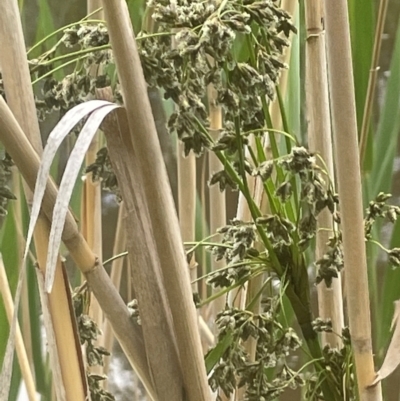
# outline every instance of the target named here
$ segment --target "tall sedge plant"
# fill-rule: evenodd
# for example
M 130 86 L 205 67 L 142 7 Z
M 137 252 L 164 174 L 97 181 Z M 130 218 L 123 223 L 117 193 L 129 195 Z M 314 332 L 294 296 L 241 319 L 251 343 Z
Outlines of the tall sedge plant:
M 182 239 L 186 243 L 193 243 L 196 238 L 196 218 L 197 196 L 197 164 L 195 154 L 188 152 L 184 144 L 177 140 L 177 159 L 178 181 L 178 213 Z M 187 254 L 187 260 L 189 271 L 190 280 L 192 285 L 192 292 L 197 295 L 199 291 L 198 276 L 198 264 L 196 260 L 195 252 Z M 213 338 L 212 334 L 205 321 L 207 318 L 206 314 L 199 312 L 199 326 L 203 347 L 207 347 L 207 343 Z M 211 211 L 211 221 L 218 221 L 225 212 L 225 203 L 223 209 L 217 206 L 221 203 L 213 199 L 209 202 L 219 208 L 220 214 L 213 216 Z M 211 111 L 210 115 L 211 121 L 216 121 L 215 117 L 216 113 Z M 170 2 L 175 9 L 176 2 Z M 220 300 L 224 300 L 219 297 L 215 302 L 216 304 Z M 175 44 L 172 40 L 172 47 L 175 48 Z M 175 32 L 180 32 L 176 28 Z M 209 110 L 213 110 L 212 105 Z M 152 9 L 150 6 L 148 12 Z M 220 310 L 221 306 L 216 308 Z M 221 197 L 217 199 L 221 200 Z
M 271 115 L 270 101 L 282 67 L 280 55 L 292 26 L 286 13 L 269 2 L 239 2 L 228 0 L 214 4 L 206 2 L 177 3 L 172 11 L 167 0 L 148 4 L 154 19 L 155 34 L 141 33 L 136 39 L 145 77 L 149 85 L 163 87 L 165 95 L 177 104 L 168 124 L 170 130 L 176 130 L 186 151 L 202 152 L 211 150 L 220 164 L 209 181 L 222 189 L 231 186 L 240 190 L 243 215 L 220 229 L 221 243 L 201 241 L 192 250 L 204 245 L 211 247 L 222 268 L 208 275 L 208 282 L 221 289 L 208 299 L 200 300 L 199 306 L 210 304 L 217 294 L 232 294 L 232 301 L 243 295 L 239 303 L 228 306 L 217 317 L 218 336 L 216 345 L 206 354 L 205 362 L 210 386 L 226 399 L 245 397 L 250 400 L 277 398 L 286 387 L 305 386 L 304 399 L 349 400 L 356 398 L 349 337 L 346 329 L 341 332 L 324 319 L 313 320 L 310 304 L 310 286 L 305 255 L 311 255 L 311 238 L 317 237 L 317 243 L 324 245 L 327 240 L 318 237 L 327 227 L 335 233 L 328 249 L 318 245 L 319 280 L 318 291 L 325 292 L 342 266 L 341 237 L 331 223 L 337 209 L 330 171 L 331 162 L 329 152 L 321 164 L 319 158 L 327 142 L 312 147 L 318 154 L 310 154 L 292 135 L 285 112 L 284 93 L 277 93 L 278 114 Z M 151 149 L 155 143 L 152 118 L 142 100 L 147 98 L 141 79 L 137 79 L 138 63 L 132 52 L 130 29 L 120 2 L 114 2 L 108 12 L 120 81 L 113 94 L 107 89 L 108 99 L 117 98 L 120 87 L 127 107 L 116 112 L 103 127 L 108 138 L 108 150 L 121 195 L 127 202 L 126 222 L 131 229 L 126 231 L 132 272 L 127 281 L 134 283 L 137 300 L 130 304 L 131 315 L 85 242 L 68 213 L 63 237 L 77 265 L 83 270 L 129 359 L 138 371 L 152 399 L 181 399 L 181 388 L 190 388 L 189 398 L 198 399 L 208 393 L 204 375 L 193 380 L 193 372 L 201 372 L 201 351 L 187 350 L 194 333 L 198 349 L 198 335 L 192 330 L 186 338 L 183 332 L 196 318 L 196 314 L 182 314 L 191 303 L 190 286 L 174 268 L 185 271 L 186 266 L 180 240 L 171 233 L 178 231 L 165 190 L 159 152 Z M 0 137 L 29 183 L 34 182 L 38 161 L 4 103 L 0 102 Z M 81 51 L 77 53 L 79 61 L 86 57 L 110 64 L 108 34 L 104 27 L 87 30 L 80 24 L 67 30 L 60 43 L 68 43 L 77 36 Z M 325 100 L 312 105 L 313 96 L 326 100 L 326 90 L 320 82 L 324 80 L 323 38 L 312 36 L 308 38 L 310 62 L 314 86 L 306 85 L 312 95 L 308 97 L 309 109 L 329 119 Z M 312 359 L 297 372 L 291 363 L 290 353 L 300 345 L 299 339 L 287 320 L 293 308 Z M 204 101 L 210 83 L 215 91 L 215 104 L 224 112 L 224 127 L 214 139 L 210 134 L 210 121 Z M 42 210 L 50 217 L 55 194 L 54 187 L 49 183 Z M 313 13 L 310 26 L 320 29 L 320 12 L 311 1 L 306 4 Z M 329 127 L 313 116 L 309 119 L 311 131 L 316 127 L 328 132 Z M 186 294 L 177 319 L 174 306 L 181 293 Z M 77 84 L 72 74 L 62 84 L 63 91 Z M 31 71 L 48 86 L 51 81 L 33 66 Z M 39 66 L 53 63 L 48 53 L 39 59 Z M 259 196 L 268 200 L 269 211 L 260 208 Z M 112 18 L 123 18 L 122 31 L 128 36 L 118 35 L 120 26 Z M 332 345 L 322 348 L 317 332 Z M 47 91 L 44 99 L 58 102 L 57 88 L 53 99 Z M 267 136 L 270 142 L 270 156 L 263 146 Z M 128 71 L 133 64 L 135 73 L 135 86 Z M 92 49 L 85 46 L 94 36 L 97 42 Z M 169 232 L 162 220 L 165 214 L 172 228 Z M 191 364 L 184 359 L 190 354 L 198 361 Z M 175 282 L 186 283 L 183 287 L 170 282 L 171 271 Z M 283 130 L 277 129 L 275 118 L 282 121 Z M 180 249 L 180 255 L 174 260 L 172 249 Z M 177 45 L 171 50 L 171 36 L 175 36 Z M 157 191 L 152 190 L 146 179 L 156 184 Z M 200 319 L 200 329 L 206 331 L 208 326 Z M 135 323 L 139 313 L 142 327 Z M 174 261 L 174 266 L 167 264 L 164 259 Z M 331 316 L 321 311 L 322 318 Z M 116 184 L 115 175 L 109 182 Z M 285 145 L 288 154 L 281 153 Z M 306 369 L 311 375 L 302 376 Z M 278 143 L 283 135 L 285 143 Z
M 192 3 L 188 18 L 186 7 L 176 7 L 176 15 L 172 16 L 168 5 L 151 3 L 155 8 L 155 15 L 165 33 L 174 28 L 173 17 L 179 22 L 180 30 L 176 37 L 178 52 L 168 54 L 168 38 L 162 39 L 158 46 L 152 46 L 152 38 L 142 44 L 143 63 L 147 78 L 152 82 L 161 83 L 178 106 L 169 123 L 178 134 L 186 146 L 198 154 L 211 147 L 224 168 L 213 175 L 209 183 L 218 185 L 222 190 L 229 186 L 239 189 L 248 206 L 250 221 L 235 220 L 221 229 L 223 238 L 221 246 L 213 244 L 213 251 L 218 259 L 226 259 L 227 267 L 211 275 L 210 282 L 227 292 L 244 285 L 248 280 L 263 274 L 264 269 L 271 273 L 271 278 L 263 283 L 259 297 L 272 278 L 281 280 L 281 291 L 290 299 L 313 357 L 319 361 L 323 357 L 317 334 L 313 328 L 310 306 L 308 280 L 302 246 L 306 246 L 314 234 L 312 226 L 314 215 L 329 203 L 334 203 L 332 193 L 320 182 L 308 181 L 320 177 L 314 170 L 313 159 L 304 148 L 294 147 L 292 152 L 281 160 L 274 130 L 271 125 L 267 100 L 273 97 L 273 89 L 283 65 L 277 57 L 288 42 L 275 33 L 284 32 L 286 37 L 293 28 L 286 13 L 270 4 L 266 13 L 260 4 L 241 4 L 234 2 L 222 2 L 216 5 Z M 210 382 L 213 389 L 221 388 L 228 397 L 236 386 L 235 373 L 241 371 L 240 386 L 246 385 L 246 396 L 260 397 L 266 389 L 253 386 L 259 381 L 266 380 L 264 370 L 256 370 L 263 363 L 257 326 L 262 332 L 264 313 L 254 314 L 249 310 L 233 307 L 218 315 L 219 343 L 206 357 L 207 372 L 213 371 Z M 212 82 L 218 93 L 218 100 L 224 108 L 226 123 L 216 143 L 209 134 L 206 112 L 201 100 L 205 92 L 198 82 Z M 299 213 L 298 198 L 290 196 L 297 191 L 294 174 L 299 174 L 305 187 L 322 185 L 326 191 L 318 201 L 312 197 L 302 200 L 301 217 L 295 214 Z M 246 369 L 239 361 L 246 361 L 242 341 L 253 335 L 259 342 L 257 360 L 254 365 L 256 381 Z M 253 197 L 249 174 L 259 179 L 271 205 L 271 215 L 263 216 Z M 326 376 L 319 385 L 327 399 L 340 399 L 342 390 L 335 386 L 333 377 Z M 247 58 L 234 58 L 229 52 L 237 32 L 241 33 L 246 44 Z M 262 142 L 264 132 L 268 132 L 274 160 L 267 161 Z M 154 68 L 150 61 L 154 58 L 164 59 L 162 69 Z M 268 302 L 268 313 L 275 314 L 274 305 L 281 303 L 270 298 Z M 263 27 L 252 36 L 251 23 L 256 21 Z M 257 238 L 262 244 L 261 253 L 252 247 Z M 285 132 L 286 142 L 290 150 L 290 135 Z M 296 233 L 289 221 L 298 222 Z M 253 137 L 255 144 L 255 151 L 248 145 Z M 215 65 L 206 62 L 208 57 L 212 55 Z M 270 177 L 276 167 L 277 181 Z M 322 368 L 317 361 L 316 367 L 323 376 Z M 269 297 L 275 294 L 270 285 Z M 293 338 L 293 348 L 298 342 Z
M 358 145 L 357 138 L 357 126 L 354 91 L 347 3 L 343 0 L 325 2 L 325 15 L 327 39 L 328 73 L 329 77 L 333 128 L 335 147 L 336 165 L 342 226 L 344 261 L 346 268 L 346 290 L 350 329 L 357 375 L 359 394 L 361 400 L 382 400 L 380 384 L 368 388 L 375 376 L 372 347 L 371 326 L 364 231 L 361 182 Z

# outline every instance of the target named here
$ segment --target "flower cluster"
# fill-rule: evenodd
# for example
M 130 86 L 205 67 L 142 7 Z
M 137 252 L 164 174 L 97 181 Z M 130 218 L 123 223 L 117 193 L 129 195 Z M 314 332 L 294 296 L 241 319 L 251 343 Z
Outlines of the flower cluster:
M 36 78 L 50 72 L 53 66 L 52 58 L 53 58 L 57 49 L 63 44 L 66 48 L 78 47 L 83 51 L 82 55 L 77 62 L 78 65 L 81 60 L 83 64 L 73 73 L 65 76 L 61 81 L 57 81 L 52 74 L 45 78 L 41 91 L 41 97 L 35 99 L 38 112 L 39 121 L 43 121 L 48 113 L 55 110 L 59 110 L 63 113 L 78 104 L 90 99 L 94 98 L 95 89 L 105 87 L 110 85 L 110 79 L 108 75 L 100 73 L 96 76 L 91 76 L 83 71 L 88 69 L 94 66 L 98 68 L 113 62 L 112 53 L 109 47 L 109 36 L 106 27 L 102 24 L 93 25 L 81 23 L 65 29 L 62 37 L 55 48 L 48 52 L 38 59 L 34 59 L 29 62 L 31 74 Z
M 9 188 L 7 184 L 10 178 L 11 172 L 11 167 L 13 166 L 13 162 L 10 156 L 6 153 L 0 161 L 0 216 L 7 216 L 7 207 L 9 200 L 16 200 L 16 198 Z
M 365 237 L 368 241 L 372 239 L 372 231 L 375 223 L 380 219 L 385 219 L 394 224 L 400 214 L 400 206 L 390 205 L 386 202 L 393 196 L 390 194 L 386 194 L 381 192 L 376 196 L 375 200 L 369 202 L 368 208 L 366 210 L 366 216 L 364 220 L 365 233 Z M 394 268 L 400 267 L 400 248 L 396 247 L 392 249 L 387 249 L 382 246 L 381 247 L 386 253 L 390 262 Z
M 91 24 L 77 24 L 64 30 L 64 34 L 60 41 L 62 43 L 68 48 L 76 47 L 77 46 L 86 51 L 83 61 L 83 65 L 87 69 L 92 66 L 106 65 L 113 62 L 113 58 L 112 53 L 109 47 L 109 36 L 108 31 L 105 25 L 101 23 L 93 25 Z
M 111 161 L 110 161 L 107 148 L 103 146 L 97 153 L 95 162 L 88 166 L 85 171 L 87 173 L 91 173 L 92 179 L 94 181 L 100 181 L 103 190 L 109 191 L 115 194 L 118 200 L 121 200 L 120 192 L 119 192 L 117 179 L 111 165 Z
M 324 281 L 327 287 L 330 287 L 333 279 L 338 277 L 338 273 L 343 269 L 344 265 L 342 246 L 342 242 L 341 233 L 330 238 L 328 244 L 328 251 L 324 254 L 322 258 L 315 262 L 318 267 L 318 271 L 316 279 L 316 283 L 318 284 L 323 281 Z
M 301 341 L 292 329 L 283 327 L 277 320 L 277 314 L 280 308 L 279 299 L 275 297 L 266 299 L 263 312 L 259 314 L 254 314 L 249 311 L 235 308 L 227 309 L 219 314 L 216 321 L 219 331 L 218 337 L 220 341 L 230 340 L 227 348 L 214 368 L 209 381 L 212 389 L 221 388 L 228 397 L 236 387 L 245 387 L 245 400 L 251 401 L 260 400 L 273 400 L 287 388 L 294 388 L 304 385 L 301 375 L 291 369 L 287 361 L 288 356 L 301 345 Z M 251 339 L 257 342 L 255 360 L 251 361 L 242 343 Z
M 351 345 L 351 341 L 348 327 L 345 327 L 342 331 L 342 336 L 343 346 L 340 348 L 325 346 L 322 351 L 323 355 L 323 360 L 321 364 L 326 374 L 323 380 L 327 379 L 341 384 L 335 387 L 336 399 L 354 401 L 358 399 L 356 392 L 355 377 Z M 321 378 L 314 374 L 306 379 L 306 390 L 304 395 L 304 399 L 312 401 L 317 401 L 324 399 L 321 388 Z
M 97 374 L 89 373 L 87 377 L 88 379 L 88 386 L 90 390 L 90 399 L 93 401 L 115 401 L 115 397 L 109 392 L 103 389 L 100 383 L 108 378 L 104 375 L 101 375 Z
M 332 331 L 332 323 L 331 319 L 327 319 L 325 320 L 321 318 L 317 317 L 312 323 L 313 330 L 317 332 L 324 332 L 331 333 Z
M 74 292 L 72 297 L 74 310 L 76 319 L 80 343 L 85 346 L 86 359 L 88 366 L 103 365 L 103 357 L 111 355 L 104 347 L 94 345 L 101 333 L 97 325 L 85 312 L 87 308 L 87 302 L 86 302 L 88 295 L 87 288 L 84 284 Z M 100 382 L 106 379 L 108 377 L 102 375 L 98 375 L 87 372 L 87 376 L 91 399 L 99 401 L 112 401 L 116 399 L 112 394 L 105 390 L 100 386 Z
M 397 218 L 400 214 L 400 207 L 391 205 L 388 205 L 386 202 L 393 196 L 390 194 L 386 194 L 381 192 L 376 196 L 375 200 L 370 201 L 367 209 L 366 210 L 366 215 L 364 224 L 365 226 L 365 235 L 366 239 L 372 239 L 372 229 L 375 222 L 379 219 L 385 218 L 392 223 L 396 222 Z
M 295 229 L 295 225 L 290 221 L 277 215 L 270 215 L 259 217 L 256 221 L 258 225 L 262 225 L 264 229 L 266 235 L 275 249 L 279 250 L 285 247 L 289 247 L 292 243 L 292 239 L 291 234 Z
M 333 191 L 331 185 L 327 185 L 321 172 L 316 163 L 315 156 L 303 147 L 293 147 L 290 154 L 282 158 L 278 163 L 288 174 L 286 180 L 276 189 L 276 195 L 282 202 L 286 202 L 292 195 L 292 181 L 294 176 L 299 177 L 301 185 L 301 192 L 300 196 L 302 211 L 302 215 L 298 225 L 298 233 L 299 237 L 298 246 L 304 249 L 310 241 L 315 235 L 317 227 L 317 217 L 320 212 L 326 208 L 334 215 L 336 212 L 336 205 L 338 202 L 338 197 Z
M 83 24 L 77 24 L 64 30 L 64 33 L 60 41 L 68 48 L 79 46 L 83 48 L 97 47 L 109 44 L 109 36 L 108 31 L 104 24 L 100 23 L 95 25 Z
M 134 299 L 127 304 L 127 305 L 131 318 L 139 325 L 141 325 L 141 321 L 140 317 L 138 304 L 137 299 Z
M 290 32 L 296 30 L 292 24 L 289 15 L 280 9 L 271 0 L 238 2 L 233 0 L 225 1 L 218 5 L 198 0 L 190 2 L 179 0 L 175 6 L 166 1 L 158 2 L 150 1 L 149 5 L 154 8 L 153 17 L 158 25 L 158 36 L 140 41 L 140 49 L 142 62 L 148 83 L 164 88 L 166 98 L 170 98 L 176 103 L 176 109 L 169 122 L 169 129 L 175 131 L 184 143 L 186 153 L 192 150 L 198 155 L 212 144 L 200 127 L 207 127 L 207 115 L 204 103 L 207 85 L 212 83 L 217 91 L 217 103 L 223 107 L 226 123 L 237 121 L 242 129 L 258 128 L 265 125 L 265 118 L 262 111 L 264 98 L 274 98 L 274 88 L 282 69 L 286 67 L 278 58 L 288 44 L 287 38 Z M 234 49 L 246 42 L 251 35 L 255 38 L 255 48 L 245 58 L 239 59 L 232 57 Z M 177 32 L 172 40 L 166 33 Z M 253 30 L 254 23 L 259 24 L 260 29 Z
M 42 99 L 36 99 L 36 104 L 39 120 L 43 121 L 48 113 L 59 110 L 64 113 L 71 108 L 85 101 L 93 99 L 95 94 L 95 89 L 110 86 L 110 80 L 107 75 L 103 75 L 92 77 L 88 75 L 73 73 L 66 76 L 60 81 L 50 78 L 45 81 L 42 90 Z
M 218 232 L 223 235 L 220 245 L 211 246 L 210 250 L 215 256 L 217 260 L 225 259 L 228 265 L 227 269 L 213 273 L 208 280 L 208 283 L 217 287 L 229 287 L 234 283 L 249 276 L 251 272 L 250 264 L 245 263 L 258 255 L 258 251 L 253 246 L 256 237 L 254 224 L 250 223 L 246 223 L 236 219 L 233 219 L 230 224 L 219 229 Z
M 0 72 L 0 96 L 3 97 L 4 100 L 6 100 L 4 86 L 2 76 Z

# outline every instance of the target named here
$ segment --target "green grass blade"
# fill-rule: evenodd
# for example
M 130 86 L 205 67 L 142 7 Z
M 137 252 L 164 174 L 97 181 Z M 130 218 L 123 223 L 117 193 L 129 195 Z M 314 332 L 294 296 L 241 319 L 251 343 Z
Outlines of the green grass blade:
M 375 141 L 374 146 L 375 151 L 374 158 L 374 168 L 371 172 L 372 191 L 371 195 L 376 196 L 380 191 L 389 192 L 391 188 L 394 158 L 396 154 L 396 146 L 400 129 L 400 116 L 399 112 L 400 108 L 400 48 L 400 26 L 398 27 L 396 37 L 394 51 L 393 51 L 389 78 L 387 82 L 387 87 Z
M 398 136 L 400 129 L 400 118 L 399 114 L 400 106 L 400 78 L 399 74 L 400 68 L 400 25 L 397 29 L 397 31 L 390 69 L 390 76 L 388 80 L 386 92 L 377 134 L 375 141 L 375 147 L 376 151 L 374 159 L 375 170 L 372 171 L 370 180 L 372 189 L 372 196 L 374 196 L 380 191 L 390 192 L 391 188 L 393 173 L 394 161 L 398 140 Z M 382 361 L 391 337 L 390 329 L 394 308 L 393 301 L 400 299 L 400 269 L 394 269 L 388 264 L 382 272 L 377 272 L 382 278 L 382 284 L 379 298 L 379 302 L 375 318 L 376 334 L 376 350 L 378 361 Z M 400 224 L 397 220 L 392 233 L 390 248 L 399 247 L 400 229 Z M 375 260 L 377 259 L 378 251 L 374 251 Z
M 20 268 L 19 263 L 20 260 L 17 249 L 15 245 L 17 242 L 17 234 L 14 222 L 14 215 L 12 207 L 9 207 L 9 211 L 1 231 L 0 242 L 0 251 L 2 254 L 5 268 L 9 284 L 12 294 L 14 294 L 17 285 L 19 268 Z M 9 327 L 3 304 L 2 296 L 0 299 L 0 364 L 2 364 L 9 331 Z
M 16 401 L 18 397 L 19 390 L 21 382 L 21 373 L 17 358 L 14 358 L 13 365 L 13 369 L 10 388 L 8 399 L 8 401 Z
M 366 2 L 363 0 L 350 0 L 348 1 L 351 36 L 353 59 L 353 64 L 355 85 L 356 97 L 357 116 L 358 126 L 361 127 L 363 112 L 369 77 L 369 73 L 372 57 L 372 53 L 374 37 L 375 22 L 375 2 Z
M 226 333 L 224 337 L 218 341 L 217 345 L 205 356 L 206 371 L 208 375 L 214 367 L 221 358 L 232 342 L 232 335 L 230 332 Z
M 348 4 L 349 8 L 349 14 L 351 34 L 353 61 L 354 79 L 356 104 L 357 120 L 359 129 L 361 128 L 370 70 L 371 65 L 375 28 L 375 19 L 376 14 L 374 1 L 354 0 L 349 0 Z M 369 136 L 367 142 L 364 164 L 364 168 L 367 172 L 372 168 L 373 146 L 371 135 Z
M 36 43 L 43 38 L 46 37 L 56 30 L 55 28 L 52 15 L 51 10 L 47 1 L 48 0 L 39 0 L 39 12 L 37 29 L 36 34 L 35 43 Z M 46 48 L 48 49 L 56 44 L 56 38 L 52 37 L 46 45 Z M 37 57 L 37 54 L 31 56 Z
M 127 3 L 128 8 L 133 27 L 135 33 L 138 33 L 140 31 L 144 14 L 145 8 L 145 1 L 143 0 L 128 0 Z
M 380 191 L 387 192 L 391 191 L 394 161 L 400 128 L 400 117 L 398 112 L 400 109 L 400 77 L 398 73 L 400 66 L 400 26 L 397 31 L 396 39 L 390 69 L 391 73 L 386 86 L 386 92 L 376 135 L 374 141 L 374 147 L 373 168 L 364 183 L 365 204 L 376 196 Z M 378 347 L 379 350 L 388 332 L 384 325 L 381 324 L 379 316 L 391 309 L 393 300 L 390 289 L 385 286 L 391 286 L 392 274 L 384 274 L 384 292 L 385 296 L 380 302 L 378 294 L 378 273 L 375 267 L 377 259 L 379 253 L 375 246 L 367 246 L 369 265 L 369 277 L 371 292 L 372 308 L 376 316 L 376 326 L 375 330 Z M 378 239 L 381 225 L 378 225 L 374 232 L 374 238 Z M 394 233 L 393 238 L 397 238 Z
M 393 163 L 396 152 L 396 146 L 400 129 L 400 117 L 399 113 L 400 107 L 400 77 L 399 73 L 400 69 L 400 25 L 397 30 L 395 45 L 392 57 L 391 68 L 391 73 L 387 85 L 387 90 L 376 140 L 376 156 L 374 161 L 376 168 L 371 177 L 372 186 L 373 188 L 372 195 L 376 195 L 380 191 L 389 191 L 391 186 L 393 171 Z M 393 309 L 393 301 L 399 297 L 400 293 L 398 286 L 400 275 L 400 270 L 391 270 L 387 269 L 385 274 L 382 291 L 383 296 L 382 298 L 380 318 L 379 318 L 384 338 L 378 340 L 378 345 L 382 347 L 387 338 Z M 392 242 L 391 247 L 399 246 L 400 230 L 400 225 L 397 221 L 392 236 Z

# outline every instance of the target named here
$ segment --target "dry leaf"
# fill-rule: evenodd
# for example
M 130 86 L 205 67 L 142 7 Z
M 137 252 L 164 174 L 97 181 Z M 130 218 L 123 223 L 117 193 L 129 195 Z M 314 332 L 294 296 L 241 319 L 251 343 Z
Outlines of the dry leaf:
M 381 368 L 377 373 L 376 379 L 372 382 L 371 386 L 373 386 L 391 374 L 397 367 L 400 363 L 400 326 L 399 322 L 400 312 L 400 300 L 394 301 L 395 307 L 394 314 L 391 327 L 391 330 L 395 329 L 394 330 L 391 341 L 384 360 L 383 364 Z
M 54 280 L 57 258 L 66 217 L 74 186 L 84 159 L 92 140 L 104 118 L 113 110 L 121 106 L 107 102 L 107 104 L 97 109 L 91 113 L 82 130 L 79 135 L 75 145 L 68 160 L 61 182 L 53 212 L 48 251 L 46 266 L 45 289 L 48 293 L 51 291 Z
M 85 155 L 93 137 L 105 116 L 119 106 L 107 101 L 99 100 L 93 100 L 81 104 L 68 111 L 56 126 L 50 134 L 43 154 L 41 163 L 36 182 L 29 226 L 24 255 L 24 261 L 27 255 L 32 238 L 35 226 L 39 215 L 47 181 L 50 175 L 50 168 L 56 153 L 63 140 L 83 117 L 90 114 L 72 152 L 63 177 L 53 212 L 53 220 L 51 228 L 47 261 L 46 267 L 45 288 L 47 292 L 50 292 L 53 284 L 57 255 L 59 248 L 66 215 L 73 188 Z
M 83 117 L 100 107 L 111 104 L 110 102 L 96 100 L 83 103 L 68 111 L 54 128 L 50 134 L 43 154 L 41 164 L 36 181 L 33 201 L 29 226 L 24 255 L 24 260 L 26 258 L 33 235 L 34 228 L 38 218 L 46 186 L 47 180 L 50 174 L 50 168 L 55 155 L 59 147 L 64 139 L 68 134 L 79 122 Z

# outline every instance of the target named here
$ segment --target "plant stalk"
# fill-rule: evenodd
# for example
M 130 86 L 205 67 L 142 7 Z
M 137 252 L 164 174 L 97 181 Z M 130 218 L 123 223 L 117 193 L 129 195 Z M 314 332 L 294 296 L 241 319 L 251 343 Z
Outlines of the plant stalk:
M 16 339 L 15 343 L 18 360 L 26 388 L 29 401 L 37 401 L 38 397 L 36 392 L 35 381 L 31 369 L 21 330 L 18 322 L 17 321 L 16 334 Z M 12 318 L 14 311 L 13 299 L 2 258 L 0 255 L 0 292 L 3 299 L 4 306 L 10 327 L 12 323 Z
M 210 395 L 204 363 L 195 307 L 193 301 L 189 277 L 178 222 L 165 168 L 147 94 L 146 85 L 126 4 L 123 0 L 103 1 L 113 51 L 123 93 L 131 137 L 131 146 L 134 150 L 138 171 L 135 171 L 142 184 L 149 215 L 153 238 L 159 257 L 166 292 L 171 312 L 187 398 L 192 401 L 209 400 Z
M 336 165 L 343 238 L 344 263 L 346 271 L 346 290 L 350 330 L 356 369 L 359 394 L 361 401 L 381 401 L 382 397 L 380 385 L 368 387 L 375 378 L 371 333 L 371 322 L 369 298 L 366 253 L 364 234 L 361 177 L 360 170 L 353 74 L 347 1 L 343 0 L 325 1 L 325 16 L 327 39 L 328 73 L 329 77 L 332 118 L 335 147 Z
M 322 24 L 322 3 L 318 0 L 308 0 L 305 7 L 307 31 L 306 54 L 306 97 L 307 103 L 309 142 L 310 150 L 320 154 L 325 163 L 330 179 L 334 182 L 333 156 L 331 132 L 325 48 L 325 35 Z M 341 276 L 338 271 L 338 278 L 334 279 L 330 288 L 323 282 L 318 285 L 318 298 L 319 316 L 324 319 L 331 319 L 332 323 L 333 333 L 322 333 L 322 345 L 328 344 L 333 347 L 338 347 L 342 345 L 341 337 L 336 334 L 341 334 L 344 324 Z M 333 232 L 333 220 L 329 210 L 323 210 L 317 218 L 316 253 L 316 260 L 321 259 L 328 249 L 327 244 Z
M 218 185 L 209 187 L 209 198 L 210 232 L 214 234 L 220 228 L 226 225 L 226 199 L 225 192 L 220 192 Z M 207 95 L 209 108 L 210 130 L 209 128 L 210 134 L 214 141 L 218 140 L 219 133 L 222 128 L 222 111 L 221 106 L 217 104 L 217 92 L 213 86 L 209 85 L 207 89 Z M 223 166 L 217 157 L 213 152 L 208 152 L 208 166 L 210 175 L 223 169 Z M 221 296 L 213 301 L 212 306 L 214 320 L 218 313 L 224 310 L 226 302 L 226 296 Z M 212 260 L 212 270 L 214 271 L 223 267 L 223 261 Z M 210 62 L 214 62 L 210 57 Z
M 2 45 L 2 75 L 8 104 L 16 119 L 24 129 L 27 137 L 38 154 L 42 153 L 42 146 L 40 133 L 29 70 L 26 55 L 26 51 L 20 17 L 17 3 L 12 1 L 2 1 L 0 5 L 0 41 Z M 68 283 L 62 273 L 61 261 L 58 259 L 54 291 L 48 295 L 50 313 L 56 339 L 56 347 L 50 348 L 49 352 L 57 353 L 64 387 L 66 392 L 66 400 L 74 401 L 85 400 L 87 393 L 86 378 L 82 369 L 83 362 L 81 348 L 76 336 L 73 323 L 74 315 L 71 305 L 70 296 L 67 290 Z M 34 240 L 36 251 L 36 255 L 40 269 L 45 273 L 49 234 L 49 226 L 45 217 L 40 215 L 34 234 Z M 24 189 L 29 207 L 32 201 L 32 192 L 26 185 Z

